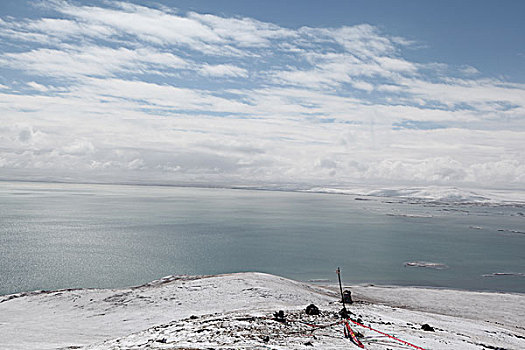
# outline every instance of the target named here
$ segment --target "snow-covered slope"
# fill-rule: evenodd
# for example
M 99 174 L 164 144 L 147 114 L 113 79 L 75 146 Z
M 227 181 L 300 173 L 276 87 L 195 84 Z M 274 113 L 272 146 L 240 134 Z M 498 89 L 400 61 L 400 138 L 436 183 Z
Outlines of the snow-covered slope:
M 436 289 L 392 286 L 369 286 L 352 286 L 352 291 L 356 298 L 374 303 L 388 305 L 393 307 L 417 310 L 474 320 L 490 324 L 504 325 L 510 329 L 525 331 L 525 295 L 509 293 L 479 292 L 473 292 L 457 290 Z
M 215 276 L 171 276 L 142 286 L 116 290 L 101 290 L 87 289 L 24 293 L 0 297 L 0 349 L 71 349 L 85 346 L 89 349 L 205 349 L 209 348 L 234 349 L 303 349 L 311 346 L 324 349 L 347 349 L 356 347 L 343 337 L 341 323 L 325 328 L 314 328 L 304 323 L 330 325 L 341 321 L 337 314 L 341 307 L 336 289 L 311 285 L 261 273 L 241 273 Z M 525 330 L 522 325 L 525 312 L 525 295 L 464 292 L 410 288 L 357 287 L 353 287 L 355 299 L 360 300 L 349 308 L 364 324 L 428 349 L 477 349 L 490 348 L 525 349 Z M 399 349 L 407 347 L 366 328 L 355 325 L 354 329 L 365 335 L 362 339 L 367 349 Z M 303 310 L 311 302 L 321 309 L 320 316 L 307 316 Z M 288 321 L 283 323 L 272 320 L 273 311 L 284 310 Z M 434 327 L 435 332 L 423 331 L 420 326 L 425 323 Z
M 270 275 L 257 273 L 242 273 L 217 276 L 171 276 L 139 287 L 117 290 L 107 290 L 87 289 L 24 293 L 0 297 L 0 349 L 54 349 L 58 347 L 89 344 L 97 341 L 126 335 L 159 324 L 191 316 L 240 310 L 254 310 L 268 308 L 302 307 L 305 303 L 325 303 L 335 299 L 331 292 L 320 292 L 320 288 Z

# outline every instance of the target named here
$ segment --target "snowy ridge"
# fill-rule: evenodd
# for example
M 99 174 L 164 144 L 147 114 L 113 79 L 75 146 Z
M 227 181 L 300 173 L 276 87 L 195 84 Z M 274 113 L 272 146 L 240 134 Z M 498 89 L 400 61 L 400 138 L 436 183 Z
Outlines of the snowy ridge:
M 21 293 L 14 296 L 4 296 L 0 301 L 0 349 L 65 349 L 82 348 L 94 350 L 111 349 L 301 349 L 311 345 L 320 349 L 346 349 L 354 347 L 343 335 L 338 312 L 340 308 L 337 288 L 316 286 L 262 273 L 240 273 L 214 276 L 170 276 L 136 287 L 112 290 L 82 289 L 32 293 Z M 352 286 L 355 303 L 349 307 L 355 318 L 371 327 L 388 333 L 427 349 L 471 349 L 490 348 L 525 349 L 525 330 L 521 322 L 525 317 L 525 294 L 482 293 L 418 288 Z M 363 336 L 362 340 L 367 349 L 396 349 L 407 348 L 368 329 L 354 326 Z M 320 316 L 307 316 L 303 309 L 311 303 L 317 305 L 321 311 Z M 273 321 L 273 312 L 284 309 L 287 323 Z M 314 330 L 304 322 L 329 326 Z M 430 332 L 421 329 L 422 324 L 430 324 L 436 331 Z
M 21 293 L 0 298 L 0 349 L 54 349 L 62 347 L 84 345 L 110 338 L 120 337 L 146 328 L 195 315 L 228 312 L 239 310 L 257 310 L 270 305 L 274 308 L 298 307 L 303 305 L 305 300 L 309 300 L 313 303 L 321 303 L 333 300 L 335 293 L 313 286 L 275 276 L 258 273 L 242 273 L 216 276 L 171 276 L 140 286 L 123 289 L 83 289 Z
M 451 203 L 467 203 L 508 204 L 518 204 L 525 205 L 525 191 L 516 191 L 502 190 L 498 191 L 480 190 L 465 190 L 456 188 L 446 187 L 431 186 L 429 187 L 401 187 L 377 189 L 367 188 L 338 188 L 316 187 L 306 190 L 307 192 L 324 193 L 343 194 L 360 196 L 379 197 L 394 198 Z

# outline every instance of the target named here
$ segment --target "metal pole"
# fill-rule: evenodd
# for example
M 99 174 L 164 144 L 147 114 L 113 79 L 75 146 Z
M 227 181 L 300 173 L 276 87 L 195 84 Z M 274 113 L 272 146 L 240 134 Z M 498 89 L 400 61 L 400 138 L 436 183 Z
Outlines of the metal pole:
M 343 294 L 341 279 L 340 274 L 340 268 L 338 267 L 336 271 L 338 276 L 339 285 L 340 289 L 341 298 L 343 306 L 343 308 L 346 312 L 346 309 Z

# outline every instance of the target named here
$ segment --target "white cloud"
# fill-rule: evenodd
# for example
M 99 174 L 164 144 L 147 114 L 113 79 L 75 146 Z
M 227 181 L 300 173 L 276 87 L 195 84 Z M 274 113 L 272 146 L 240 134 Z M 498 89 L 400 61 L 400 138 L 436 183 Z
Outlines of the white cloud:
M 54 77 L 103 76 L 109 76 L 119 72 L 144 73 L 142 72 L 157 73 L 167 69 L 178 69 L 184 67 L 189 63 L 172 53 L 158 51 L 150 48 L 128 49 L 123 47 L 116 49 L 98 46 L 69 46 L 62 49 L 50 49 L 44 48 L 18 53 L 6 53 L 0 56 L 0 63 L 12 67 L 29 71 L 35 74 Z
M 145 164 L 143 160 L 138 158 L 131 161 L 127 164 L 127 167 L 132 170 L 135 170 L 144 169 Z
M 352 86 L 356 88 L 357 89 L 363 90 L 369 92 L 373 91 L 374 89 L 374 85 L 364 81 L 354 81 L 353 83 L 352 81 Z
M 261 22 L 250 18 L 226 18 L 208 14 L 203 15 L 196 13 L 190 13 L 188 17 L 198 21 L 212 28 L 215 33 L 225 40 L 229 40 L 242 47 L 266 47 L 271 45 L 271 40 L 276 39 L 294 37 L 297 35 L 293 30 L 286 29 L 270 23 Z
M 27 83 L 28 86 L 33 89 L 41 92 L 45 92 L 49 91 L 49 88 L 46 86 L 33 81 Z
M 397 71 L 409 73 L 415 73 L 417 70 L 416 65 L 403 59 L 382 56 L 375 59 L 382 67 L 388 71 L 392 71 L 397 72 Z
M 379 33 L 376 27 L 366 24 L 349 27 L 347 26 L 337 29 L 324 31 L 324 34 L 333 38 L 348 52 L 359 57 L 372 57 L 395 53 L 395 47 L 392 41 Z
M 480 73 L 479 70 L 474 67 L 467 65 L 460 69 L 460 72 L 468 76 L 471 76 L 476 75 Z
M 47 10 L 62 18 L 0 19 L 0 36 L 10 44 L 0 50 L 0 66 L 18 78 L 0 86 L 0 165 L 7 174 L 34 177 L 114 180 L 136 178 L 142 181 L 239 183 L 280 182 L 345 184 L 355 182 L 524 186 L 525 85 L 482 77 L 482 73 L 467 65 L 454 67 L 436 62 L 414 62 L 405 57 L 403 49 L 414 42 L 389 35 L 369 24 L 336 28 L 287 28 L 249 18 L 222 17 L 211 14 L 186 13 L 125 3 L 105 3 L 99 6 L 80 6 L 72 2 L 56 1 L 47 3 Z
M 105 26 L 65 19 L 49 18 L 44 18 L 37 21 L 33 21 L 26 23 L 20 23 L 18 28 L 28 31 L 32 30 L 44 34 L 61 38 L 78 37 L 88 34 L 93 37 L 101 38 L 114 35 L 115 33 L 112 29 Z
M 55 9 L 64 14 L 70 16 L 83 23 L 94 24 L 106 27 L 120 34 L 133 35 L 142 40 L 155 44 L 183 44 L 197 50 L 207 51 L 208 43 L 224 43 L 224 39 L 219 36 L 209 27 L 192 18 L 180 16 L 144 6 L 120 3 L 121 9 L 84 6 L 76 6 L 66 2 L 61 2 Z
M 403 79 L 403 84 L 406 91 L 417 96 L 421 96 L 429 101 L 436 101 L 444 104 L 448 106 L 453 106 L 459 104 L 468 104 L 475 108 L 484 109 L 485 106 L 494 102 L 503 102 L 512 104 L 518 106 L 523 106 L 525 99 L 525 86 L 509 86 L 504 83 L 491 80 L 471 80 L 449 79 L 444 82 L 436 83 L 426 81 L 419 79 Z
M 398 85 L 386 84 L 384 84 L 377 87 L 377 90 L 382 91 L 394 93 L 403 91 L 403 87 L 402 87 Z
M 95 148 L 91 142 L 87 140 L 75 140 L 73 143 L 66 145 L 62 148 L 63 153 L 74 155 L 78 155 L 89 154 L 94 152 Z
M 221 77 L 248 77 L 248 72 L 246 69 L 232 65 L 226 64 L 212 65 L 204 64 L 199 70 L 200 74 L 208 76 Z

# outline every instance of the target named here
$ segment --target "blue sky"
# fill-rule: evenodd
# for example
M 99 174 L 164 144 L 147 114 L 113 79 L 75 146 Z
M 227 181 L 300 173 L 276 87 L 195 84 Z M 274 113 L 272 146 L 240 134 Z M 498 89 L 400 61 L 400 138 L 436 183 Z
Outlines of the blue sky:
M 287 184 L 291 186 L 412 185 L 438 185 L 480 187 L 519 188 L 525 184 L 525 80 L 524 3 L 520 1 L 286 1 L 170 1 L 148 2 L 66 1 L 19 2 L 7 0 L 0 5 L 0 111 L 0 165 L 4 179 L 164 183 L 188 183 L 242 185 Z
M 524 1 L 485 1 L 481 0 L 465 1 L 445 0 L 441 1 L 420 0 L 404 1 L 371 1 L 367 0 L 355 1 L 302 1 L 268 1 L 262 7 L 258 1 L 185 1 L 175 3 L 182 8 L 202 12 L 218 13 L 231 16 L 242 15 L 294 28 L 306 25 L 310 26 L 333 27 L 366 23 L 377 26 L 391 34 L 405 37 L 419 42 L 425 46 L 425 50 L 416 50 L 406 53 L 419 60 L 431 60 L 460 65 L 468 62 L 487 74 L 499 75 L 506 74 L 509 79 L 523 81 L 525 77 L 525 27 L 523 20 L 525 5 Z

